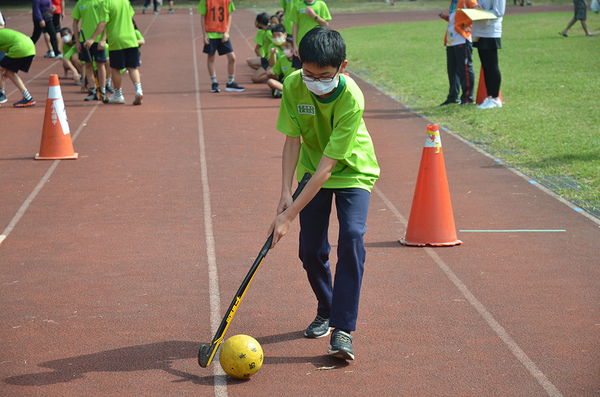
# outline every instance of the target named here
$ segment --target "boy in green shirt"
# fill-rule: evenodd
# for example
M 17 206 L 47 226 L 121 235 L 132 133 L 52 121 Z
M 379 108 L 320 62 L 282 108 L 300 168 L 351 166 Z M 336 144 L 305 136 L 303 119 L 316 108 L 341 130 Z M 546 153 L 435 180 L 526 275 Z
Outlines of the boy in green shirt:
M 271 88 L 273 97 L 278 98 L 282 98 L 283 84 L 284 80 L 293 72 L 297 70 L 294 66 L 293 61 L 293 41 L 292 37 L 288 36 L 283 49 L 283 55 L 279 57 L 273 67 L 266 72 L 269 78 L 266 82 L 269 87 Z
M 316 318 L 305 331 L 304 336 L 311 338 L 320 338 L 329 334 L 330 327 L 335 328 L 331 336 L 328 354 L 347 360 L 354 360 L 351 331 L 355 330 L 366 253 L 363 240 L 371 190 L 380 173 L 371 138 L 363 122 L 364 96 L 354 80 L 342 75 L 347 65 L 345 44 L 339 32 L 318 28 L 308 32 L 301 41 L 299 51 L 303 69 L 293 73 L 285 79 L 282 100 L 276 128 L 286 135 L 282 159 L 282 189 L 276 217 L 269 230 L 273 233 L 273 247 L 286 234 L 292 221 L 300 214 L 300 240 L 299 255 L 318 303 Z M 334 194 L 339 224 L 338 258 L 334 285 L 328 260 L 330 249 L 327 235 Z M 310 171 L 312 177 L 296 200 L 292 200 L 292 186 L 295 172 L 298 178 Z
M 329 26 L 328 22 L 332 19 L 327 6 L 323 0 L 305 0 L 294 3 L 290 15 L 286 18 L 290 18 L 293 23 L 294 55 L 298 56 L 298 48 L 299 44 L 306 33 L 316 27 Z
M 204 43 L 205 44 L 203 52 L 207 54 L 207 64 L 208 70 L 212 83 L 211 92 L 216 93 L 220 92 L 220 90 L 216 76 L 215 63 L 215 54 L 218 50 L 219 55 L 226 54 L 228 61 L 228 70 L 229 76 L 225 91 L 242 92 L 246 89 L 238 85 L 235 81 L 236 58 L 230 40 L 230 30 L 232 18 L 232 13 L 236 10 L 232 0 L 201 0 L 197 11 L 204 16 L 201 20 Z
M 0 61 L 0 73 L 2 76 L 2 85 L 0 88 L 0 96 L 2 103 L 7 101 L 4 91 L 4 79 L 8 77 L 19 89 L 23 95 L 23 99 L 13 104 L 14 107 L 30 107 L 36 105 L 35 101 L 20 78 L 17 74 L 20 69 L 26 73 L 29 71 L 33 59 L 36 53 L 34 44 L 29 37 L 17 31 L 2 27 L 0 30 L 0 52 L 7 53 Z
M 73 19 L 73 30 L 75 33 L 73 39 L 76 48 L 80 55 L 79 60 L 85 64 L 86 74 L 89 80 L 94 75 L 93 66 L 94 60 L 97 69 L 99 86 L 102 96 L 106 96 L 106 92 L 105 88 L 107 75 L 107 58 L 105 50 L 105 46 L 107 38 L 105 29 L 95 40 L 87 52 L 81 45 L 82 38 L 79 31 L 82 31 L 87 41 L 94 33 L 100 21 L 100 13 L 102 0 L 79 0 L 76 4 L 71 15 Z M 85 100 L 98 100 L 98 94 L 95 86 L 90 89 L 89 95 Z M 93 60 L 88 57 L 88 51 L 90 55 Z
M 287 35 L 285 28 L 282 24 L 278 24 L 271 27 L 267 32 L 271 33 L 271 38 L 269 46 L 264 51 L 265 56 L 261 58 L 261 65 L 252 76 L 253 83 L 264 83 L 269 77 L 268 72 L 275 64 L 278 58 L 283 55 L 283 47 L 286 41 Z
M 115 93 L 108 101 L 108 103 L 119 104 L 124 104 L 125 100 L 122 91 L 122 77 L 119 70 L 126 68 L 129 72 L 129 75 L 135 87 L 135 97 L 133 105 L 141 105 L 143 100 L 143 94 L 139 70 L 140 62 L 140 57 L 138 41 L 135 32 L 133 21 L 134 12 L 129 0 L 102 0 L 100 4 L 99 19 L 99 23 L 91 37 L 86 37 L 87 39 L 84 44 L 86 48 L 90 48 L 102 31 L 106 28 L 106 34 L 107 40 L 110 44 L 109 56 L 113 82 Z

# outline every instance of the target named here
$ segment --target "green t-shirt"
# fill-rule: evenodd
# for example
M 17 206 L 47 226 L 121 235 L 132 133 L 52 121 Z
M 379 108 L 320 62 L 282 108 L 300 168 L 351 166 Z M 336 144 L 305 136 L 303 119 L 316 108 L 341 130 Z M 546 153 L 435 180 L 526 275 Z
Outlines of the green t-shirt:
M 22 33 L 8 28 L 0 29 L 0 51 L 5 52 L 7 56 L 13 59 L 24 58 L 36 55 L 35 45 L 29 37 Z
M 286 34 L 292 35 L 293 33 L 293 22 L 291 18 L 291 16 L 294 4 L 303 0 L 281 0 L 280 5 L 281 8 L 284 8 L 285 12 L 284 20 L 283 24 L 286 30 Z
M 101 0 L 79 0 L 75 6 L 71 16 L 73 19 L 80 20 L 80 27 L 83 31 L 86 39 L 89 39 L 95 31 L 100 21 L 99 16 L 100 6 Z M 102 38 L 102 34 L 100 34 L 95 41 L 97 44 Z
M 207 13 L 207 5 L 206 0 L 201 0 L 198 7 L 197 12 L 201 14 L 202 15 L 206 15 Z M 211 32 L 207 32 L 207 35 L 209 39 L 220 39 L 223 37 L 223 33 Z M 231 14 L 234 10 L 235 12 L 235 7 L 232 0 L 231 2 L 230 0 L 228 8 L 228 13 Z
M 301 40 L 306 33 L 316 27 L 321 26 L 315 19 L 305 14 L 306 7 L 310 6 L 320 18 L 328 21 L 332 19 L 327 6 L 325 2 L 321 0 L 317 0 L 312 4 L 307 4 L 306 1 L 301 1 L 294 4 L 293 10 L 290 16 L 293 23 L 299 24 L 298 25 L 297 45 L 299 46 Z
M 285 79 L 277 126 L 278 130 L 291 137 L 303 137 L 297 169 L 298 181 L 305 172 L 315 172 L 323 155 L 338 160 L 329 179 L 324 183 L 323 188 L 361 188 L 370 192 L 380 174 L 380 170 L 375 156 L 373 144 L 362 117 L 364 109 L 364 98 L 362 92 L 352 78 L 340 75 L 338 86 L 332 95 L 322 101 L 309 91 L 302 80 L 300 71 L 296 71 Z M 293 95 L 285 94 L 292 91 Z
M 77 53 L 77 49 L 75 45 L 74 44 L 70 44 L 63 42 L 63 50 L 64 58 L 65 58 L 70 60 L 72 56 L 76 53 Z M 71 42 L 73 43 L 74 41 L 72 40 Z
M 280 59 L 278 58 L 284 55 L 283 48 L 279 46 L 278 47 L 275 43 L 271 42 L 271 43 L 265 52 L 266 53 L 265 58 L 267 58 L 269 60 L 271 57 L 271 49 L 276 48 L 277 48 L 278 52 L 274 55 L 276 56 L 275 60 Z
M 266 30 L 259 29 L 255 37 L 254 42 L 260 46 L 260 52 L 262 57 L 269 58 L 270 54 L 270 47 L 272 44 L 273 34 L 271 30 Z
M 102 0 L 100 8 L 99 17 L 100 22 L 106 22 L 107 41 L 110 43 L 111 51 L 116 51 L 129 48 L 135 48 L 139 47 L 135 33 L 135 30 L 132 19 L 135 13 L 129 1 L 127 0 Z
M 286 56 L 280 56 L 271 70 L 275 73 L 275 75 L 279 76 L 283 74 L 283 81 L 292 73 L 297 69 L 292 67 L 292 61 Z

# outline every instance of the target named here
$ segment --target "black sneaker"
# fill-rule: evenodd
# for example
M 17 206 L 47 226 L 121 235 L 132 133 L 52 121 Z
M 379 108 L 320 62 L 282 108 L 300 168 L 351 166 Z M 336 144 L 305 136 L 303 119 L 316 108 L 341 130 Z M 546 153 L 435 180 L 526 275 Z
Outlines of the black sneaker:
M 93 89 L 90 89 L 89 95 L 83 100 L 85 101 L 95 101 L 99 100 L 96 89 L 94 87 Z
M 211 92 L 215 93 L 216 91 L 216 93 L 220 92 L 219 84 L 217 83 L 212 83 L 212 87 Z
M 307 328 L 304 333 L 304 336 L 310 338 L 321 338 L 329 335 L 330 331 L 329 323 L 329 319 L 327 319 L 317 315 L 315 319 Z
M 1 94 L 0 95 L 0 103 L 5 103 L 7 102 L 7 98 L 5 94 L 3 93 Z
M 105 88 L 106 92 L 113 94 L 115 93 L 114 86 L 113 88 L 112 82 L 107 82 Z
M 446 101 L 442 103 L 438 106 L 442 107 L 440 106 L 446 106 L 452 104 L 459 104 L 460 102 L 459 100 L 455 101 L 446 100 Z
M 273 97 L 276 98 L 282 98 L 282 91 L 277 90 L 273 90 Z
M 235 81 L 231 83 L 227 83 L 226 87 L 226 91 L 233 92 L 243 92 L 247 88 L 239 86 Z
M 341 359 L 348 360 L 354 360 L 354 353 L 352 347 L 352 341 L 353 339 L 351 334 L 347 332 L 343 331 L 339 329 L 335 329 L 332 334 L 329 345 L 328 350 L 328 354 Z

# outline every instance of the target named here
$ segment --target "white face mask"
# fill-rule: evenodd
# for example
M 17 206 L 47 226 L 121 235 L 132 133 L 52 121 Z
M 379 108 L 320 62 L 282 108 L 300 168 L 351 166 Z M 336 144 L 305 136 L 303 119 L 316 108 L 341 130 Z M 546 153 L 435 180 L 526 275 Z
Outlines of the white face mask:
M 71 40 L 71 35 L 67 34 L 68 35 L 63 36 L 62 40 L 64 41 L 62 42 L 69 43 Z
M 287 39 L 283 37 L 279 37 L 277 38 L 273 38 L 273 43 L 278 46 L 280 46 L 284 44 L 286 40 Z
M 336 89 L 339 83 L 339 78 L 336 78 L 340 70 L 339 68 L 332 81 L 325 83 L 321 81 L 308 81 L 308 82 L 303 79 L 303 81 L 309 90 L 315 94 L 319 96 L 327 94 L 331 92 Z
M 287 57 L 291 57 L 293 53 L 293 51 L 291 49 L 284 49 L 284 55 Z
M 308 82 L 304 82 L 308 89 L 316 95 L 321 96 L 329 93 L 336 89 L 340 80 L 336 78 L 332 81 L 328 83 L 324 83 L 320 81 Z

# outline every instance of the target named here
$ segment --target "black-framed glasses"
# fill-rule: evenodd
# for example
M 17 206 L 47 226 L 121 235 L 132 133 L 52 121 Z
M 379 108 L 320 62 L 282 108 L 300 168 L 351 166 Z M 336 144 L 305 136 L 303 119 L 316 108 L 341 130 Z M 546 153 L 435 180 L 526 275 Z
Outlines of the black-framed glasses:
M 341 64 L 337 71 L 333 77 L 325 77 L 315 78 L 310 76 L 306 76 L 302 71 L 301 73 L 301 77 L 303 81 L 308 83 L 313 82 L 331 83 L 334 80 L 341 69 Z

